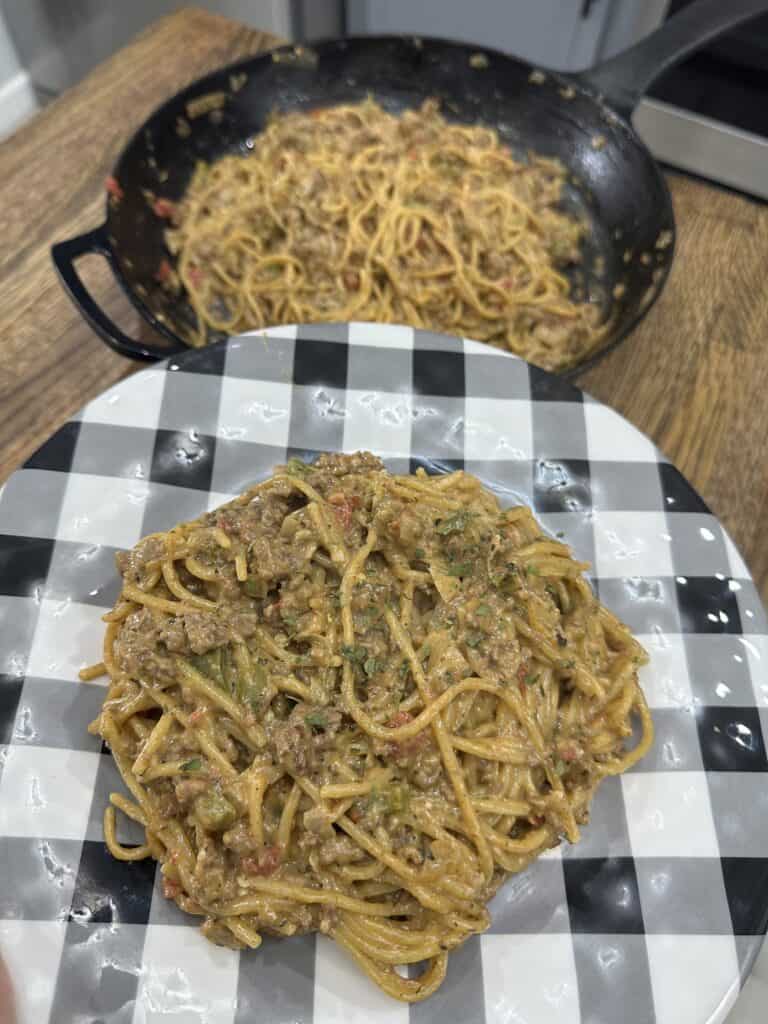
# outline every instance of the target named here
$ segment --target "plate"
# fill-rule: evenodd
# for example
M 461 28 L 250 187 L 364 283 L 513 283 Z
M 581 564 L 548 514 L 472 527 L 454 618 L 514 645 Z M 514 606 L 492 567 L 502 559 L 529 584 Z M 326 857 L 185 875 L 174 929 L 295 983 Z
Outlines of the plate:
M 23 1021 L 204 1022 L 447 1024 L 616 1024 L 716 1024 L 725 1018 L 756 956 L 768 919 L 768 629 L 757 591 L 736 548 L 704 503 L 652 443 L 614 412 L 560 380 L 488 346 L 399 327 L 356 324 L 280 329 L 191 352 L 126 379 L 85 407 L 8 480 L 0 499 L 0 750 L 0 942 L 19 991 Z M 77 683 L 78 668 L 99 659 L 103 614 L 119 592 L 112 555 L 142 536 L 217 506 L 292 455 L 373 449 L 394 471 L 468 469 L 508 503 L 525 500 L 550 532 L 564 535 L 580 558 L 592 563 L 598 596 L 632 628 L 652 655 L 641 676 L 658 732 L 653 751 L 633 771 L 602 784 L 581 844 L 553 851 L 507 882 L 493 902 L 493 926 L 452 955 L 447 981 L 430 1000 L 410 1008 L 382 996 L 328 939 L 309 936 L 239 953 L 213 947 L 200 936 L 195 923 L 160 896 L 154 862 L 118 863 L 105 852 L 100 821 L 109 791 L 121 787 L 110 755 L 85 729 L 105 695 L 102 685 Z M 121 841 L 139 841 L 123 822 Z

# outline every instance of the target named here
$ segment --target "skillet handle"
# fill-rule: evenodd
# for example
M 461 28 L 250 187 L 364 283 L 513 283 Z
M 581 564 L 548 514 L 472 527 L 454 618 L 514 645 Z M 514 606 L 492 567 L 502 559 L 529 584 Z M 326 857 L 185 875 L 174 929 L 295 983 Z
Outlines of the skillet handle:
M 121 355 L 134 359 L 149 362 L 167 358 L 171 355 L 184 350 L 184 346 L 155 346 L 132 339 L 115 324 L 95 301 L 78 274 L 74 264 L 79 257 L 88 254 L 104 255 L 114 273 L 115 267 L 114 255 L 107 236 L 106 223 L 78 237 L 52 245 L 51 257 L 61 281 L 71 300 L 89 325 L 106 344 Z
M 575 76 L 581 85 L 603 96 L 607 103 L 623 116 L 628 118 L 653 81 L 664 72 L 720 34 L 757 15 L 768 12 L 768 0 L 699 0 L 677 13 L 661 26 L 627 50 Z

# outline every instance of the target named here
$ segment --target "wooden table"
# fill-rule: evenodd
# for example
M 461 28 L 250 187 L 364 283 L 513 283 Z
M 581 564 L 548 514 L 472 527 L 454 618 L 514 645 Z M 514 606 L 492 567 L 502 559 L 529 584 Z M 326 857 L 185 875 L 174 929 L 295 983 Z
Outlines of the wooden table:
M 50 262 L 49 245 L 101 222 L 104 179 L 124 142 L 160 102 L 208 70 L 275 45 L 273 37 L 208 13 L 187 8 L 155 24 L 0 145 L 0 208 L 4 220 L 0 253 L 0 480 L 4 479 L 67 417 L 104 388 L 139 368 L 108 350 L 87 327 L 64 294 Z M 768 292 L 763 284 L 768 260 L 768 207 L 681 175 L 669 175 L 679 229 L 679 248 L 665 293 L 634 336 L 579 382 L 651 436 L 694 484 L 734 536 L 764 593 L 768 597 L 768 544 L 762 541 L 762 515 L 768 512 L 768 461 L 761 446 L 768 435 Z M 139 319 L 103 263 L 95 257 L 91 266 L 83 262 L 86 279 L 106 309 L 130 332 L 140 333 Z

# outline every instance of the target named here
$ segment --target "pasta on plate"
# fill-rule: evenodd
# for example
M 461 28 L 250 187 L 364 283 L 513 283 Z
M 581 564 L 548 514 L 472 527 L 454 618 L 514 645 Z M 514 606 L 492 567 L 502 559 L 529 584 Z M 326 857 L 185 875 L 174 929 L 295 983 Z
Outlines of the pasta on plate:
M 203 934 L 220 945 L 258 947 L 263 933 L 286 937 L 318 929 L 335 939 L 382 990 L 403 1001 L 423 1000 L 442 983 L 450 950 L 490 924 L 486 904 L 504 880 L 563 839 L 576 843 L 599 781 L 636 763 L 652 742 L 652 724 L 636 673 L 646 654 L 628 631 L 595 597 L 567 546 L 544 535 L 527 507 L 502 508 L 478 480 L 466 474 L 393 476 L 370 454 L 322 455 L 312 466 L 295 460 L 232 502 L 196 520 L 151 536 L 118 557 L 123 590 L 107 621 L 103 662 L 82 674 L 89 679 L 107 671 L 111 682 L 99 716 L 90 728 L 108 743 L 131 797 L 112 793 L 103 822 L 111 854 L 127 861 L 152 856 L 161 863 L 164 895 L 203 919 Z M 116 840 L 116 809 L 143 826 L 147 838 L 140 847 L 123 846 Z

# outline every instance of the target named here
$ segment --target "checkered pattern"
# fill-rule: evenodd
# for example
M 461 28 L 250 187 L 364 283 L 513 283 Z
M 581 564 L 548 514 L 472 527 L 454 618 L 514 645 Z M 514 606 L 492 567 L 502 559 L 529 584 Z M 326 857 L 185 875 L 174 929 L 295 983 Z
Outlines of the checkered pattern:
M 405 328 L 361 325 L 283 329 L 205 349 L 135 375 L 99 397 L 44 445 L 6 484 L 0 506 L 0 942 L 18 983 L 24 1021 L 150 1022 L 166 1016 L 216 1024 L 267 1021 L 413 1024 L 526 1021 L 532 1024 L 702 1024 L 723 1021 L 757 952 L 768 915 L 768 630 L 759 597 L 737 550 L 695 492 L 643 436 L 615 413 L 544 372 L 482 346 Z M 288 456 L 372 448 L 396 471 L 466 468 L 507 502 L 529 502 L 549 531 L 565 538 L 592 566 L 600 597 L 637 633 L 652 655 L 642 677 L 659 735 L 653 751 L 634 771 L 602 785 L 582 844 L 552 852 L 506 884 L 493 902 L 493 927 L 452 956 L 447 982 L 433 998 L 415 1007 L 395 1005 L 377 992 L 331 942 L 311 935 L 240 954 L 215 948 L 159 892 L 154 863 L 116 863 L 104 850 L 100 819 L 108 792 L 119 785 L 110 755 L 87 731 L 104 689 L 76 683 L 78 668 L 100 657 L 101 614 L 116 597 L 113 551 L 214 506 L 266 475 Z M 138 841 L 130 823 L 122 822 L 122 840 Z

